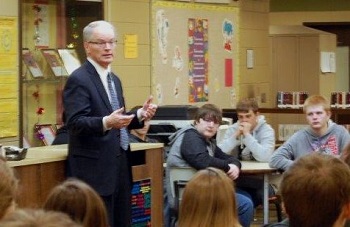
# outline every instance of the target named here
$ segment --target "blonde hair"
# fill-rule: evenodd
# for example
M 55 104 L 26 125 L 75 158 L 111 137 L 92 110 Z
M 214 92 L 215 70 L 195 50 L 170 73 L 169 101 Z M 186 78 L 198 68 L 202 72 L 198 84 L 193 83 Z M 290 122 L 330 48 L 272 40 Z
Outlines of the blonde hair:
M 328 100 L 328 99 L 323 96 L 319 95 L 312 95 L 306 99 L 304 103 L 303 108 L 304 113 L 306 113 L 306 109 L 311 106 L 314 106 L 319 105 L 323 107 L 326 112 L 330 111 L 330 104 Z
M 83 227 L 79 224 L 70 219 L 68 215 L 60 212 L 52 211 L 47 211 L 40 209 L 18 209 L 12 213 L 2 220 L 0 222 L 0 227 Z
M 180 206 L 179 219 L 179 227 L 197 226 L 204 227 L 219 227 L 223 226 L 228 227 L 235 227 L 240 226 L 236 207 L 235 192 L 233 181 L 221 170 L 211 167 L 198 171 L 187 184 L 185 188 Z

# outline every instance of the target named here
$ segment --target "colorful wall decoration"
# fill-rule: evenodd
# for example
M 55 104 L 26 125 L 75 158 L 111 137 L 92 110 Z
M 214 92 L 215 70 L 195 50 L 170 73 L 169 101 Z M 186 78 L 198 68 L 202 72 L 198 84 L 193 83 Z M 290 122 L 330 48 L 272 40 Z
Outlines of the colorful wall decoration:
M 231 6 L 186 3 L 181 2 L 158 1 L 153 5 L 152 12 L 154 27 L 152 34 L 152 63 L 153 67 L 152 76 L 152 93 L 156 102 L 160 105 L 201 105 L 207 102 L 219 104 L 222 108 L 226 107 L 229 108 L 234 106 L 234 100 L 238 92 L 237 79 L 237 74 L 239 70 L 238 48 L 239 44 L 238 35 L 238 8 Z

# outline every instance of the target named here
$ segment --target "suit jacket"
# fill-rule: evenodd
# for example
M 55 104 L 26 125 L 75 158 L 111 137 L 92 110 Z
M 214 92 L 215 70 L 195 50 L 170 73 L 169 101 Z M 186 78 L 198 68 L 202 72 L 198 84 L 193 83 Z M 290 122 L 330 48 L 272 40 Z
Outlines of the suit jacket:
M 113 112 L 107 93 L 97 72 L 93 65 L 87 60 L 83 65 L 72 73 L 68 79 L 63 92 L 63 100 L 66 117 L 66 123 L 69 131 L 68 168 L 68 176 L 76 177 L 88 183 L 102 196 L 110 195 L 115 191 L 116 183 L 116 171 L 117 173 L 116 159 L 121 155 L 120 140 L 120 129 L 112 129 L 104 132 L 103 127 L 102 118 Z M 113 76 L 113 78 L 120 105 L 125 107 L 121 82 L 118 77 Z M 143 127 L 143 123 L 139 122 L 135 112 L 130 112 L 126 114 L 134 113 L 135 117 L 129 125 L 128 129 Z

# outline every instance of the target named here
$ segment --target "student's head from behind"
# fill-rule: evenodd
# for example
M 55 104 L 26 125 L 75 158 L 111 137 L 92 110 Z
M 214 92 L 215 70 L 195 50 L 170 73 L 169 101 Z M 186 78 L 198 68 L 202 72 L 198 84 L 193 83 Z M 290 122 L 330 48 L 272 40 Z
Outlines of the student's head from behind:
M 216 133 L 219 126 L 222 120 L 222 113 L 220 109 L 216 106 L 213 104 L 205 104 L 199 108 L 198 109 L 194 119 L 194 122 L 195 126 L 199 133 L 203 135 L 204 137 L 208 139 L 213 137 Z
M 51 211 L 47 211 L 39 209 L 18 209 L 13 212 L 0 221 L 0 227 L 81 227 L 83 226 L 75 222 L 66 214 L 59 212 Z
M 291 226 L 326 227 L 332 227 L 336 220 L 339 225 L 335 226 L 343 226 L 346 219 L 350 217 L 350 169 L 345 163 L 338 158 L 330 155 L 315 153 L 304 156 L 296 160 L 292 166 L 284 174 L 281 182 L 280 189 L 281 194 L 284 204 L 285 210 L 290 220 Z
M 179 227 L 196 226 L 209 226 L 213 227 L 220 226 L 239 226 L 236 206 L 234 185 L 232 180 L 221 170 L 210 167 L 209 168 L 198 171 L 186 185 L 182 198 L 180 206 L 179 221 Z
M 98 194 L 89 185 L 84 182 L 77 179 L 68 179 L 51 190 L 43 207 L 45 210 L 49 210 L 58 211 L 68 214 L 73 220 L 79 223 L 82 223 L 84 227 L 96 226 L 103 227 L 107 227 L 108 223 L 107 214 L 105 206 L 102 200 Z
M 257 103 L 256 99 L 250 98 L 246 98 L 239 101 L 236 106 L 237 117 L 240 122 L 247 122 L 251 124 L 253 126 L 250 128 L 254 129 L 257 124 L 259 114 L 259 110 L 258 101 Z
M 116 34 L 115 29 L 113 25 L 106 21 L 94 21 L 90 23 L 84 28 L 83 32 L 84 46 L 86 54 L 97 63 L 106 69 L 113 61 L 114 57 L 114 50 L 116 46 Z
M 13 211 L 15 207 L 15 203 L 18 191 L 18 180 L 15 175 L 14 170 L 9 166 L 8 166 L 6 161 L 1 155 L 0 162 L 0 219 L 1 219 L 9 213 Z
M 319 95 L 314 95 L 307 98 L 304 103 L 303 108 L 304 114 L 305 112 L 307 122 L 313 130 L 318 131 L 323 131 L 327 129 L 327 123 L 331 116 L 330 105 L 329 101 L 323 96 Z

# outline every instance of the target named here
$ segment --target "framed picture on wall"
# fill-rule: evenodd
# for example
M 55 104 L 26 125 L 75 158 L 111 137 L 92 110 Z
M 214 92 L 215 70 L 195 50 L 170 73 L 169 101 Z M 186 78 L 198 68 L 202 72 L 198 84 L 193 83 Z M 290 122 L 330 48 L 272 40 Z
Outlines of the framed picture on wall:
M 22 48 L 22 59 L 24 63 L 30 72 L 33 77 L 36 78 L 43 77 L 43 75 L 42 71 L 39 66 L 32 54 L 30 50 L 28 48 L 24 48 L 23 50 Z
M 58 49 L 58 52 L 63 62 L 64 66 L 67 71 L 69 75 L 76 69 L 81 66 L 81 63 L 78 57 L 77 53 L 75 49 Z
M 45 145 L 51 145 L 56 135 L 52 125 L 50 124 L 38 124 L 34 126 L 36 127 L 35 128 L 37 133 L 37 138 L 41 140 L 42 140 Z
M 46 61 L 49 65 L 53 73 L 56 77 L 67 76 L 68 76 L 68 73 L 65 67 L 64 66 L 62 61 L 58 53 L 55 49 L 41 49 L 42 53 L 42 54 L 46 60 Z

